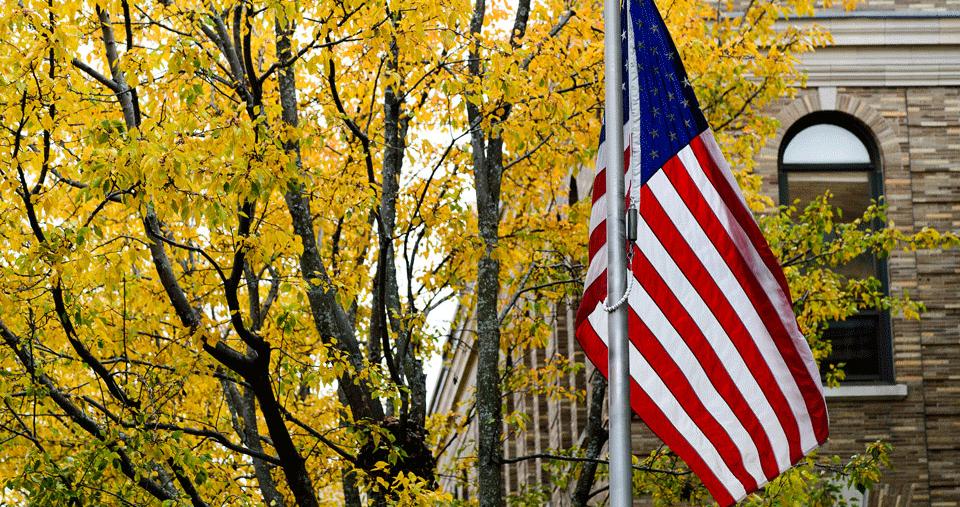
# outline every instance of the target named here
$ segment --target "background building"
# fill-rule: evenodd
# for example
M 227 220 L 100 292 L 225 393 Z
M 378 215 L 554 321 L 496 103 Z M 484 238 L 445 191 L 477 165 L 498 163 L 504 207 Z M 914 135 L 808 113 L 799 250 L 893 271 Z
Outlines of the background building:
M 783 202 L 807 198 L 829 188 L 846 216 L 855 216 L 874 197 L 883 197 L 889 206 L 889 218 L 903 232 L 914 232 L 928 226 L 950 231 L 960 230 L 960 0 L 868 0 L 852 12 L 821 12 L 814 18 L 792 19 L 788 23 L 818 23 L 831 31 L 835 44 L 802 58 L 810 79 L 797 98 L 779 104 L 768 112 L 780 120 L 780 129 L 760 155 L 757 171 L 763 176 L 765 192 Z M 836 360 L 847 363 L 848 382 L 828 392 L 832 436 L 824 452 L 847 455 L 860 451 L 867 442 L 882 439 L 894 444 L 893 469 L 885 475 L 885 484 L 871 494 L 870 504 L 897 500 L 917 505 L 960 506 L 960 255 L 956 251 L 898 252 L 888 259 L 863 258 L 849 266 L 849 274 L 876 274 L 894 294 L 905 292 L 926 304 L 927 311 L 918 323 L 880 312 L 865 312 L 832 329 Z M 508 435 L 505 456 L 524 456 L 567 447 L 579 441 L 586 421 L 586 402 L 552 401 L 543 396 L 520 395 L 508 402 L 531 418 L 523 435 Z M 472 334 L 461 330 L 452 334 L 452 348 L 431 403 L 433 411 L 448 411 L 470 396 L 475 373 Z M 557 354 L 584 362 L 571 330 L 575 302 L 559 302 L 554 316 L 554 338 L 545 350 L 535 350 L 519 360 L 534 366 Z M 516 491 L 516 484 L 547 483 L 548 467 L 539 459 L 507 466 L 507 491 Z M 471 455 L 475 431 L 465 434 L 440 457 L 441 468 L 457 459 L 457 451 Z M 634 424 L 635 453 L 657 445 L 641 423 Z M 566 378 L 572 386 L 587 388 L 587 371 Z M 552 503 L 564 505 L 567 491 L 553 491 Z M 581 178 L 579 196 L 589 195 L 589 177 Z

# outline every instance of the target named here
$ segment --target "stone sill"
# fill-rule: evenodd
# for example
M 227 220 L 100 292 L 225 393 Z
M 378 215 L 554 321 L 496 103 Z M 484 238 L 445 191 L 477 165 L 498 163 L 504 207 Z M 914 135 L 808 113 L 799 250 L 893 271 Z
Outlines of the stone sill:
M 829 400 L 847 401 L 856 400 L 878 401 L 889 400 L 900 400 L 905 399 L 908 393 L 908 388 L 906 384 L 899 384 L 885 385 L 880 384 L 876 385 L 842 385 L 838 387 L 828 388 L 825 389 L 825 397 Z

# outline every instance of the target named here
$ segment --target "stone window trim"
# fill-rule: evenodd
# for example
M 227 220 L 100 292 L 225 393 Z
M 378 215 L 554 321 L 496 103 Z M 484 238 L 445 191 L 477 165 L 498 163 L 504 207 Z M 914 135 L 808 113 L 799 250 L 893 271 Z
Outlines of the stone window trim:
M 781 202 L 793 200 L 788 174 L 800 175 L 804 173 L 813 174 L 836 171 L 840 173 L 863 174 L 868 178 L 869 192 L 874 199 L 883 197 L 883 160 L 878 142 L 868 126 L 855 116 L 848 113 L 834 110 L 812 111 L 794 121 L 785 131 L 778 148 L 777 165 L 777 182 Z M 859 361 L 859 373 L 855 367 L 848 375 L 848 379 L 857 382 L 881 385 L 891 383 L 895 380 L 894 372 L 892 324 L 889 312 L 865 310 L 838 326 L 836 340 L 843 336 L 854 342 L 840 342 L 861 351 L 848 358 L 840 352 L 839 360 L 845 362 L 861 357 L 867 362 Z M 787 161 L 785 154 L 793 141 L 805 132 L 820 125 L 829 126 L 850 136 L 850 143 L 860 142 L 867 153 L 850 163 L 831 162 L 828 157 L 813 157 L 809 163 L 799 163 L 795 160 Z M 886 260 L 875 259 L 871 275 L 880 279 L 884 292 L 889 293 L 889 274 Z M 859 335 L 871 337 L 858 345 Z M 844 328 L 849 328 L 845 335 Z
M 829 387 L 824 389 L 826 400 L 849 401 L 877 401 L 900 400 L 904 399 L 908 396 L 909 390 L 906 384 L 899 383 L 895 384 L 857 384 L 849 385 L 845 384 L 837 387 Z

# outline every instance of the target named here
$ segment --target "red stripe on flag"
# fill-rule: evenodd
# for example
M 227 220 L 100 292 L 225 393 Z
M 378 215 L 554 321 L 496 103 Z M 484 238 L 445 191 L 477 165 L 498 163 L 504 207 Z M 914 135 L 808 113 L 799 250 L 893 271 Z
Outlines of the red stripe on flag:
M 786 280 L 778 261 L 771 251 L 754 218 L 748 209 L 730 204 L 739 202 L 740 200 L 735 189 L 731 187 L 699 135 L 691 140 L 690 147 L 699 161 L 704 172 L 722 198 L 728 205 L 736 219 L 748 236 L 769 270 L 775 278 L 784 294 L 792 306 L 792 297 Z
M 593 203 L 595 202 L 606 193 L 606 161 L 602 159 L 604 145 L 601 145 L 599 153 L 602 155 L 597 159 L 597 167 L 603 168 L 595 175 L 592 196 Z M 629 170 L 630 158 L 630 149 L 629 145 L 626 145 L 624 151 L 624 170 L 625 174 Z
M 593 185 L 592 198 L 592 202 L 594 203 L 602 197 L 606 192 L 606 169 L 601 169 L 595 176 Z
M 589 286 L 585 290 L 578 308 L 575 323 L 576 328 L 579 329 L 582 324 L 587 322 L 590 313 L 592 313 L 598 304 L 605 300 L 607 293 L 607 274 L 605 269 L 596 280 Z M 585 347 L 583 339 L 577 334 L 578 341 Z
M 678 455 L 697 476 L 721 506 L 731 505 L 735 500 L 695 450 L 659 408 L 631 377 L 630 390 L 631 406 L 635 413 L 643 415 L 644 422 L 663 442 L 670 442 L 671 450 Z M 576 334 L 587 356 L 606 378 L 608 374 L 607 347 L 586 318 L 577 328 Z
M 710 378 L 713 385 L 744 427 L 757 448 L 764 474 L 769 479 L 775 477 L 779 472 L 770 440 L 755 413 L 740 391 L 702 332 L 659 274 L 639 248 L 635 248 L 633 264 L 633 272 L 640 284 L 677 331 Z
M 787 437 L 790 449 L 791 462 L 794 462 L 802 457 L 798 424 L 783 393 L 779 388 L 774 376 L 755 343 L 752 336 L 724 295 L 721 289 L 677 230 L 647 185 L 644 185 L 640 201 L 640 213 L 671 257 L 676 265 L 680 266 L 685 276 L 720 323 L 746 364 L 773 408 Z
M 708 411 L 684 374 L 631 306 L 628 311 L 629 339 L 666 386 L 688 415 L 693 420 L 717 451 L 723 461 L 748 492 L 758 488 L 756 480 L 745 469 L 740 450 L 727 432 Z
M 814 433 L 819 444 L 826 440 L 826 426 L 813 421 L 826 421 L 826 409 L 819 391 L 794 345 L 793 341 L 783 323 L 782 318 L 773 305 L 750 266 L 732 240 L 726 233 L 723 225 L 705 200 L 700 190 L 692 180 L 683 164 L 675 157 L 665 164 L 663 171 L 703 230 L 732 271 L 765 325 L 797 385 L 813 423 Z M 737 208 L 742 209 L 739 200 L 725 202 L 728 209 Z
M 576 335 L 579 339 L 585 353 L 597 369 L 601 372 L 604 377 L 608 377 L 608 362 L 607 351 L 608 349 L 589 321 L 586 318 L 577 328 Z
M 606 220 L 603 220 L 591 231 L 589 241 L 589 258 L 593 259 L 596 254 L 600 249 L 605 247 L 607 242 L 607 233 Z

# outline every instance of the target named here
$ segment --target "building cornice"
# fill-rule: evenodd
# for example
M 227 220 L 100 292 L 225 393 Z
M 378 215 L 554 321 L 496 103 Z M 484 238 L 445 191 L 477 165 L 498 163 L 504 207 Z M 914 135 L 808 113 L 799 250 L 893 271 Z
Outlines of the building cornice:
M 864 18 L 879 19 L 900 19 L 935 18 L 939 19 L 960 18 L 960 11 L 940 10 L 915 10 L 911 11 L 899 10 L 880 10 L 860 9 L 849 11 L 833 9 L 818 10 L 813 16 L 797 16 L 790 18 L 793 20 L 813 20 L 836 19 Z M 737 13 L 738 16 L 743 13 Z
M 817 16 L 778 21 L 780 27 L 819 25 L 831 33 L 834 41 L 831 45 L 801 56 L 801 66 L 808 74 L 808 87 L 831 86 L 878 86 L 883 87 L 914 86 L 960 86 L 960 12 L 854 12 L 848 13 L 825 13 Z

